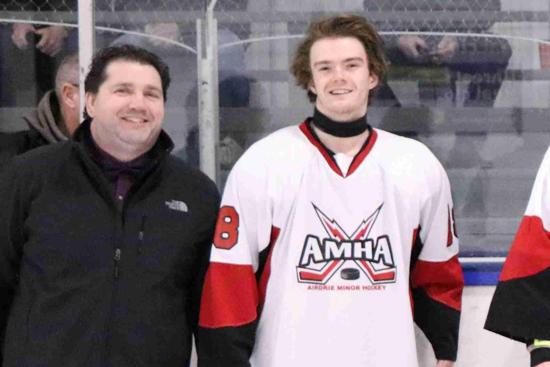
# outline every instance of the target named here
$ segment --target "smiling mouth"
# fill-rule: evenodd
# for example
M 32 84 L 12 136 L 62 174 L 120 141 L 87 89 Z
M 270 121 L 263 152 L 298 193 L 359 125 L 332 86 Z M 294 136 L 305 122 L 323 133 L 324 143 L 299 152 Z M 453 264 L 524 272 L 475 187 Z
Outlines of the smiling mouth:
M 352 92 L 352 90 L 348 89 L 335 89 L 330 91 L 329 94 L 334 95 L 344 95 L 348 94 Z
M 126 117 L 122 117 L 122 121 L 123 120 L 127 122 L 138 124 L 143 124 L 148 122 L 148 120 L 144 118 L 139 117 L 127 116 Z

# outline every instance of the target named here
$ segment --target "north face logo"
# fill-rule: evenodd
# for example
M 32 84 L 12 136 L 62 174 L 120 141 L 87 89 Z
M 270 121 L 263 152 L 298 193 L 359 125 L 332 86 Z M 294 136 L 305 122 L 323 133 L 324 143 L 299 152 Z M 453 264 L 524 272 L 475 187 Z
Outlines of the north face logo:
M 349 235 L 335 220 L 331 219 L 312 203 L 316 214 L 328 236 L 323 238 L 310 234 L 305 238 L 299 264 L 297 268 L 298 282 L 305 283 L 325 284 L 347 261 L 353 262 L 356 266 L 352 268 L 344 268 L 341 272 L 342 279 L 350 280 L 359 279 L 359 269 L 365 274 L 372 284 L 395 282 L 396 272 L 389 235 L 380 235 L 376 239 L 368 237 L 382 209 L 382 204 Z
M 172 201 L 166 201 L 165 203 L 166 205 L 169 209 L 184 212 L 188 212 L 188 207 L 186 203 L 182 201 L 174 200 L 170 200 Z

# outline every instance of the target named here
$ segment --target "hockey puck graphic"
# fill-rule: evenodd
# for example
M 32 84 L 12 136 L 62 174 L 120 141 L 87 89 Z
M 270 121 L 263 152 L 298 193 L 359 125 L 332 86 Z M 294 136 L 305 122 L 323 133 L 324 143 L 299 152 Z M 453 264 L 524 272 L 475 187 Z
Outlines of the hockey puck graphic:
M 345 268 L 341 270 L 340 275 L 342 279 L 347 280 L 355 280 L 359 278 L 360 274 L 359 270 L 354 268 Z

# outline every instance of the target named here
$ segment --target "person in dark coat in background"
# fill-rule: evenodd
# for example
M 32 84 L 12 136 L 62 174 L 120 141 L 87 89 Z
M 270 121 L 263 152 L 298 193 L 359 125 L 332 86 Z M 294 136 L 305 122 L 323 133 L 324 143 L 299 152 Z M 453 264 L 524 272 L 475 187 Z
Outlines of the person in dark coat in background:
M 12 133 L 0 133 L 0 169 L 8 161 L 15 156 L 44 145 L 66 141 L 72 135 L 80 123 L 79 110 L 80 106 L 79 83 L 79 75 L 78 71 L 79 63 L 77 54 L 71 54 L 64 59 L 57 71 L 55 81 L 55 90 L 48 91 L 40 101 L 36 109 L 28 115 L 23 117 L 28 126 L 28 130 Z

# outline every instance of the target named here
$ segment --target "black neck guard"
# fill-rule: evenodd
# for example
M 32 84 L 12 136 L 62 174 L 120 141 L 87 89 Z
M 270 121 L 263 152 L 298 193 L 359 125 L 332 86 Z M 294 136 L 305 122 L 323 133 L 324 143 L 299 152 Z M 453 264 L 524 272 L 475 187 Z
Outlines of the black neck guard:
M 363 116 L 359 119 L 347 122 L 338 122 L 331 119 L 325 115 L 320 112 L 315 108 L 314 113 L 313 120 L 313 124 L 322 131 L 328 134 L 338 137 L 353 137 L 361 134 L 366 131 L 369 127 L 366 115 Z

